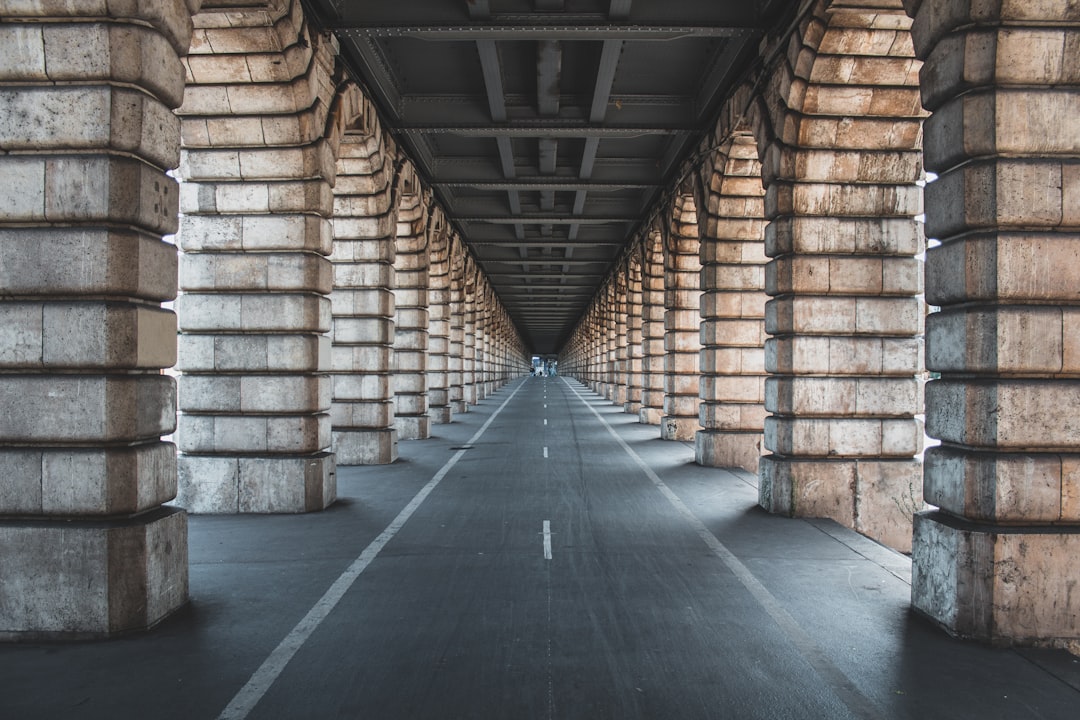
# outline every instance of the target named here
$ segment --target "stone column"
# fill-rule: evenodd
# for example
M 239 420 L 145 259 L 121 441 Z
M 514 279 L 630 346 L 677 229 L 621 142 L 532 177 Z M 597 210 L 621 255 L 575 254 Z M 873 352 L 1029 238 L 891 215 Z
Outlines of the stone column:
M 331 411 L 334 451 L 339 465 L 394 463 L 398 456 L 398 434 L 394 426 L 392 379 L 395 304 L 393 295 L 396 222 L 396 199 L 393 194 L 395 149 L 378 128 L 374 107 L 365 102 L 364 121 L 374 126 L 367 135 L 347 134 L 340 144 L 334 198 L 333 290 L 331 296 L 333 320 L 332 382 L 333 400 Z
M 664 324 L 665 307 L 664 300 L 664 274 L 662 237 L 658 231 L 652 231 L 645 240 L 643 275 L 643 294 L 642 319 L 643 353 L 642 367 L 643 385 L 641 407 L 639 411 L 639 422 L 658 426 L 663 415 L 664 395 L 664 372 L 665 362 L 664 339 L 665 335 Z
M 609 277 L 607 289 L 604 296 L 604 347 L 605 367 L 604 396 L 610 401 L 614 402 L 616 398 L 617 376 L 618 370 L 617 347 L 617 325 L 615 299 L 616 291 L 614 277 Z
M 764 252 L 764 196 L 755 140 L 747 133 L 741 133 L 722 145 L 704 178 L 705 197 L 698 207 L 701 230 L 700 255 L 702 265 L 701 330 L 702 349 L 700 358 L 701 382 L 700 430 L 695 437 L 695 455 L 697 464 L 716 467 L 736 466 L 757 473 L 763 444 L 765 367 L 764 362 L 765 325 L 764 266 L 768 259 Z
M 627 396 L 623 406 L 626 413 L 639 415 L 642 404 L 642 369 L 643 347 L 642 322 L 642 284 L 640 254 L 635 252 L 629 263 L 627 293 Z
M 395 268 L 394 394 L 395 424 L 401 440 L 430 438 L 430 422 L 427 391 L 428 313 L 428 219 L 429 205 L 419 187 L 419 182 L 410 168 L 406 168 L 400 181 L 401 191 L 398 210 Z
M 477 404 L 487 396 L 487 369 L 486 338 L 489 302 L 486 283 L 479 271 L 476 283 L 474 321 L 474 381 L 476 400 Z
M 700 391 L 699 381 L 700 351 L 700 294 L 699 286 L 701 269 L 696 211 L 692 195 L 684 195 L 677 201 L 672 220 L 672 231 L 665 258 L 665 379 L 664 416 L 661 422 L 661 438 L 667 440 L 692 441 L 700 428 L 699 419 Z
M 589 363 L 589 385 L 594 392 L 600 394 L 602 390 L 603 371 L 604 367 L 603 358 L 603 326 L 599 298 L 595 298 L 591 306 L 587 328 Z
M 183 99 L 182 61 L 192 30 L 185 2 L 164 2 L 130 9 L 122 21 L 70 3 L 7 3 L 0 31 L 0 178 L 0 382 L 0 610 L 0 639 L 100 637 L 149 628 L 186 602 L 188 593 L 187 518 L 182 510 L 162 506 L 176 495 L 175 447 L 160 438 L 175 429 L 176 397 L 174 379 L 160 372 L 176 360 L 175 316 L 160 305 L 176 295 L 176 249 L 161 238 L 177 230 L 177 183 L 165 173 L 179 162 L 179 124 L 172 111 Z
M 450 258 L 450 233 L 441 212 L 431 238 L 428 297 L 429 301 L 429 322 L 428 385 L 429 415 L 434 423 L 444 424 L 452 421 L 449 387 L 450 321 Z
M 942 243 L 927 253 L 927 301 L 942 308 L 927 318 L 927 369 L 941 374 L 926 386 L 927 432 L 942 444 L 927 450 L 924 479 L 925 499 L 941 509 L 915 516 L 912 599 L 915 609 L 955 634 L 991 642 L 1080 647 L 1080 429 L 1075 416 L 1080 397 L 1080 271 L 1075 260 L 1080 247 L 1080 14 L 1068 3 L 972 4 L 926 0 L 904 3 L 915 18 L 912 30 L 918 55 L 927 62 L 921 73 L 923 105 L 933 113 L 925 126 L 925 165 L 940 177 L 926 186 L 927 233 Z
M 472 258 L 468 258 L 465 267 L 464 284 L 463 367 L 463 400 L 468 405 L 476 405 L 478 401 L 476 379 L 477 375 L 476 360 L 476 330 L 477 300 L 476 296 L 478 279 L 477 268 Z
M 448 370 L 449 398 L 452 413 L 462 413 L 467 412 L 468 407 L 464 399 L 463 378 L 464 334 L 464 289 L 465 251 L 460 239 L 455 234 L 451 241 L 452 248 L 450 258 L 450 321 Z
M 493 310 L 493 294 L 485 278 L 482 278 L 482 284 L 483 290 L 477 294 L 480 299 L 477 315 L 477 337 L 476 354 L 478 370 L 478 399 L 481 400 L 489 396 L 492 391 L 491 372 L 491 358 L 490 353 Z
M 188 65 L 189 82 L 181 110 L 183 135 L 181 248 L 180 349 L 179 493 L 178 502 L 192 511 L 218 513 L 300 512 L 323 509 L 336 499 L 335 465 L 331 447 L 329 345 L 332 235 L 328 218 L 332 210 L 333 149 L 321 136 L 333 95 L 331 81 L 336 49 L 330 40 L 307 31 L 298 2 L 285 5 L 287 12 L 270 25 L 246 24 L 227 11 L 198 14 Z
M 628 401 L 628 317 L 627 268 L 624 261 L 619 268 L 615 277 L 613 305 L 614 311 L 615 343 L 615 357 L 613 402 L 621 407 Z
M 772 88 L 772 124 L 780 134 L 764 142 L 763 176 L 766 184 L 767 252 L 766 291 L 767 366 L 765 444 L 770 453 L 760 460 L 760 504 L 768 510 L 793 515 L 830 518 L 903 551 L 910 547 L 910 517 L 922 502 L 919 484 L 922 438 L 920 390 L 922 309 L 920 264 L 914 257 L 924 246 L 920 227 L 913 218 L 921 211 L 921 111 L 917 92 L 919 63 L 913 56 L 905 17 L 896 0 L 891 8 L 880 2 L 853 3 L 827 9 L 823 1 L 805 21 Z

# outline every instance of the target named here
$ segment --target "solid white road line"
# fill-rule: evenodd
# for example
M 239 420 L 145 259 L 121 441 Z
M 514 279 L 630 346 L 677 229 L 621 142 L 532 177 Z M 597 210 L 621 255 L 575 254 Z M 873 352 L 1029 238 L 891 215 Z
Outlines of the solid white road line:
M 862 693 L 847 675 L 834 663 L 779 601 L 733 553 L 726 547 L 641 458 L 592 405 L 564 378 L 566 385 L 597 418 L 615 440 L 639 467 L 668 501 L 688 522 L 703 541 L 726 566 L 793 643 L 807 661 L 843 703 L 859 718 L 881 718 L 881 712 L 872 701 Z
M 543 520 L 543 538 L 544 556 L 545 560 L 551 560 L 552 558 L 551 533 L 550 522 L 549 520 Z
M 376 539 L 372 541 L 339 577 L 309 611 L 272 652 L 219 715 L 219 720 L 241 720 L 246 718 L 280 675 L 293 657 L 336 606 L 357 579 L 467 451 L 463 449 L 457 451 L 408 504 Z M 465 444 L 474 445 L 523 385 L 519 385 Z

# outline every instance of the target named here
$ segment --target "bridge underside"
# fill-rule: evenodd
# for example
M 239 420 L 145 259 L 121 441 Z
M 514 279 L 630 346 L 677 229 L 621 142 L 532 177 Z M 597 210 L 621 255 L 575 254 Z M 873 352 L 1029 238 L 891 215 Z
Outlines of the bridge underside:
M 568 0 L 370 3 L 287 0 L 169 0 L 157 3 L 6 3 L 0 26 L 0 636 L 18 640 L 109 637 L 157 626 L 190 598 L 189 515 L 336 513 L 345 466 L 395 466 L 405 439 L 434 444 L 544 356 L 548 370 L 581 382 L 676 455 L 692 442 L 698 477 L 730 482 L 729 467 L 756 476 L 757 505 L 775 516 L 826 519 L 912 556 L 911 607 L 952 634 L 1001 645 L 1075 647 L 1080 638 L 1080 428 L 1080 306 L 1075 258 L 1080 238 L 1080 14 L 1067 2 L 974 4 L 960 0 L 841 0 L 733 2 Z

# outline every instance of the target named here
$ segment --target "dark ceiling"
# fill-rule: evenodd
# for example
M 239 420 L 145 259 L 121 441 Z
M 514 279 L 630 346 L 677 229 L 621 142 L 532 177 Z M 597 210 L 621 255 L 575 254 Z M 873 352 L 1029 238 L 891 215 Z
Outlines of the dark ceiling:
M 381 108 L 386 125 L 405 148 L 479 262 L 532 353 L 557 353 L 624 245 L 632 240 L 666 189 L 674 185 L 680 165 L 714 123 L 720 103 L 755 57 L 762 36 L 790 11 L 791 0 L 305 0 L 320 26 L 337 34 L 345 61 Z

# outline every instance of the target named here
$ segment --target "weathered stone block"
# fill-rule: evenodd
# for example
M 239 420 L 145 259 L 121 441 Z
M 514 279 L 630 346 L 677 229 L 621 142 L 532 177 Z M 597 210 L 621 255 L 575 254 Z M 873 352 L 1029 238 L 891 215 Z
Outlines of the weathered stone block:
M 180 266 L 180 280 L 186 291 L 211 290 L 261 290 L 306 291 L 328 294 L 332 288 L 331 265 L 327 259 L 319 255 L 306 253 L 272 254 L 239 253 L 235 254 L 215 253 L 189 253 L 182 255 Z
M 1037 227 L 1052 229 L 1061 225 L 1064 215 L 1064 201 L 1066 194 L 1075 191 L 1064 184 L 1063 167 L 1061 161 L 1043 160 L 994 159 L 974 162 L 944 173 L 925 187 L 927 205 L 935 210 L 927 215 L 926 232 L 931 237 L 945 238 L 969 231 L 991 229 L 996 227 L 1026 229 Z
M 330 302 L 328 298 L 315 294 L 234 294 L 226 293 L 204 294 L 191 292 L 181 295 L 177 302 L 179 316 L 182 330 L 189 332 L 209 331 L 213 332 L 244 331 L 255 332 L 268 331 L 324 333 L 331 328 Z
M 366 401 L 388 399 L 392 396 L 391 383 L 394 376 L 388 373 L 368 373 L 336 374 L 332 376 L 333 390 L 333 397 L 336 402 L 351 400 L 362 400 Z
M 332 425 L 336 429 L 385 428 L 393 424 L 394 418 L 394 406 L 392 400 L 386 399 L 373 399 L 360 402 L 335 400 L 331 408 Z
M 971 452 L 945 446 L 938 446 L 926 450 L 924 482 L 927 501 L 943 510 L 974 521 L 1013 523 L 1048 523 L 1080 521 L 1080 508 L 1076 501 L 1080 494 L 1080 486 L 1074 470 L 1077 463 L 1075 456 L 1051 454 L 1008 454 Z
M 915 516 L 913 549 L 912 604 L 915 609 L 953 634 L 1002 645 L 1023 644 L 1064 647 L 1073 646 L 1080 638 L 1080 598 L 1072 590 L 1080 581 L 1080 571 L 1074 560 L 1080 549 L 1080 532 L 1076 526 L 1059 526 L 1034 531 L 1029 527 L 972 524 L 940 512 L 925 512 Z
M 805 254 L 849 254 L 913 256 L 922 251 L 925 245 L 922 225 L 911 218 L 889 217 L 871 219 L 831 217 L 782 217 L 770 222 L 766 229 L 765 252 L 771 258 L 790 253 Z
M 400 440 L 412 440 L 425 439 L 430 437 L 430 427 L 431 419 L 426 415 L 400 415 L 395 418 L 395 426 Z
M 188 412 L 225 412 L 282 413 L 317 412 L 329 410 L 331 386 L 329 375 L 304 375 L 300 376 L 272 375 L 246 376 L 242 375 L 214 376 L 184 375 L 181 380 L 181 410 Z
M 206 216 L 186 214 L 182 217 L 177 240 L 184 251 L 308 251 L 330 256 L 333 239 L 329 221 L 311 214 L 281 215 Z
M 762 449 L 762 433 L 735 433 L 723 431 L 699 430 L 695 435 L 695 463 L 707 467 L 739 467 L 750 472 L 757 473 Z
M 216 371 L 235 372 L 255 372 L 271 370 L 286 372 L 326 372 L 330 370 L 331 354 L 331 339 L 321 335 L 198 335 L 184 334 L 179 337 L 179 368 L 188 373 Z
M 56 223 L 103 223 L 128 224 L 163 234 L 176 233 L 178 206 L 177 182 L 158 169 L 130 158 L 99 155 L 82 155 L 45 157 L 0 155 L 0 172 L 11 181 L 0 185 L 0 220 L 18 223 L 39 223 L 45 221 Z M 97 182 L 85 182 L 87 177 L 98 178 Z
M 796 418 L 771 416 L 766 418 L 764 429 L 765 444 L 768 449 L 783 455 L 814 458 L 835 457 L 897 457 L 910 458 L 922 450 L 922 424 L 913 419 Z
M 175 246 L 161 242 L 156 238 L 131 232 L 70 228 L 5 229 L 0 229 L 0 286 L 13 295 L 101 295 L 137 297 L 158 302 L 176 298 L 177 262 Z
M 688 442 L 693 441 L 696 433 L 700 428 L 696 417 L 676 416 L 670 414 L 666 414 L 659 423 L 660 427 L 660 438 L 664 440 Z
M 175 430 L 175 384 L 171 377 L 160 375 L 128 376 L 102 376 L 88 375 L 66 376 L 14 376 L 6 376 L 0 386 L 0 406 L 7 409 L 0 417 L 0 435 L 9 443 L 131 442 L 142 439 L 156 439 Z
M 0 306 L 0 367 L 19 368 L 76 368 L 121 369 L 171 367 L 175 362 L 176 319 L 173 312 L 138 306 L 84 302 L 80 303 L 13 303 Z
M 178 444 L 182 453 L 264 453 L 269 451 L 284 453 L 313 453 L 322 451 L 330 446 L 330 426 L 329 415 L 275 416 L 220 416 L 184 414 L 179 416 Z
M 130 520 L 68 523 L 34 522 L 5 523 L 0 529 L 0 573 L 6 580 L 0 584 L 0 637 L 5 639 L 96 638 L 152 627 L 188 601 L 187 518 L 183 511 L 164 508 Z
M 152 509 L 174 497 L 176 493 L 175 447 L 169 443 L 150 443 L 131 448 L 0 450 L 0 472 L 6 480 L 0 491 L 0 511 L 6 515 L 63 515 L 115 515 L 132 514 Z
M 1080 421 L 1070 410 L 1080 399 L 1080 383 L 1073 381 L 1043 381 L 998 379 L 982 381 L 934 380 L 926 385 L 927 431 L 929 435 L 947 442 L 975 447 L 991 447 L 1021 451 L 1034 448 L 1068 450 L 1080 444 Z
M 368 465 L 389 464 L 398 460 L 398 430 L 391 428 L 383 429 L 362 429 L 334 430 L 333 435 L 333 448 L 338 465 Z
M 9 150 L 81 152 L 106 150 L 134 154 L 163 169 L 175 168 L 179 162 L 179 120 L 168 107 L 142 93 L 106 85 L 92 86 L 45 86 L 0 90 L 0 144 Z
M 772 376 L 765 381 L 765 406 L 770 412 L 803 417 L 817 416 L 872 417 L 912 417 L 921 410 L 920 386 L 915 378 L 851 377 L 847 378 L 825 377 Z
M 1065 328 L 1073 329 L 1080 326 L 1080 311 L 1068 307 L 1020 307 L 961 308 L 957 310 L 934 313 L 927 317 L 927 368 L 932 371 L 951 372 L 1050 374 L 1062 372 L 1065 368 Z M 1073 362 L 1079 359 L 1070 353 Z
M 1013 300 L 1022 305 L 1030 301 L 1072 301 L 1078 279 L 1074 261 L 1078 246 L 1075 238 L 1069 235 L 1028 234 L 1020 232 L 992 232 L 970 234 L 927 250 L 926 293 L 929 304 L 944 305 L 972 301 Z

